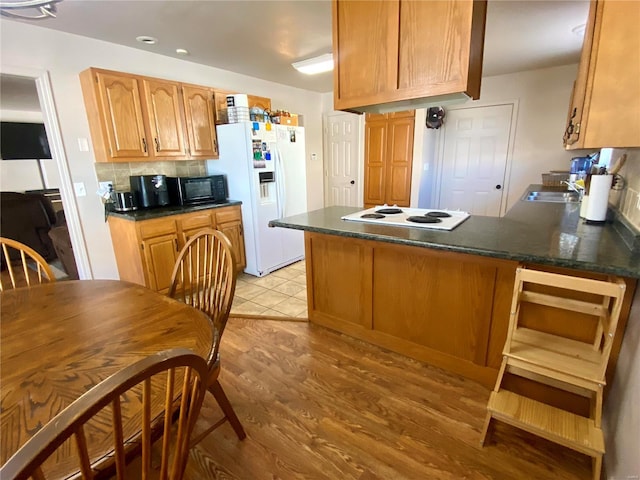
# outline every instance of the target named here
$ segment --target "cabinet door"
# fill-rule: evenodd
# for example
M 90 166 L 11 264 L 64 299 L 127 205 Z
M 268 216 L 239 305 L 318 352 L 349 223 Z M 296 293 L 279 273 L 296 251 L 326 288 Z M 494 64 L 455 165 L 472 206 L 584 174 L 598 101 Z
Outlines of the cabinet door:
M 474 72 L 473 78 L 478 78 L 471 89 L 468 83 L 469 75 L 471 49 L 479 43 L 481 56 L 483 39 L 472 44 L 472 26 L 473 14 L 487 5 L 482 2 L 468 1 L 401 1 L 397 88 L 408 92 L 419 91 L 421 96 L 433 96 L 447 94 L 453 92 L 465 92 L 474 99 L 479 97 L 479 82 L 480 72 Z M 484 27 L 484 21 L 474 24 Z M 428 34 L 424 31 L 428 25 Z
M 269 98 L 252 95 L 248 95 L 248 104 L 250 109 L 253 107 L 258 107 L 264 110 L 271 110 L 271 99 Z
M 138 222 L 137 227 L 140 240 L 146 279 L 146 286 L 151 289 L 163 293 L 167 293 L 170 285 L 172 271 L 176 261 L 179 247 L 176 221 L 176 217 L 172 216 Z
M 191 157 L 218 158 L 218 149 L 214 118 L 214 90 L 206 88 L 188 85 L 183 85 L 183 96 L 188 134 L 190 154 Z
M 191 237 L 202 230 L 208 228 L 215 228 L 215 222 L 212 213 L 208 212 L 202 213 L 193 213 L 183 216 L 180 220 L 180 238 L 181 242 L 180 247 L 181 249 Z
M 623 148 L 640 147 L 640 57 L 636 48 L 640 43 L 640 31 L 638 24 L 640 17 L 640 2 L 599 0 L 591 6 L 595 11 L 593 34 L 588 62 L 588 68 L 578 139 L 571 148 L 589 148 L 618 147 Z M 579 95 L 584 81 L 579 77 L 575 88 Z M 581 59 L 580 73 L 582 70 L 582 61 L 587 57 L 586 53 Z M 589 44 L 585 35 L 585 48 Z
M 575 144 L 579 138 L 580 129 L 582 120 L 591 53 L 594 33 L 596 12 L 596 3 L 592 2 L 586 27 L 584 37 L 578 73 L 573 88 L 567 123 L 563 140 L 565 147 Z
M 215 124 L 224 124 L 228 123 L 227 106 L 226 99 L 227 95 L 231 95 L 235 93 L 231 91 L 226 90 L 222 90 L 216 89 L 214 92 L 215 118 Z
M 232 221 L 230 222 L 221 223 L 217 225 L 217 229 L 226 235 L 232 245 L 234 250 L 237 269 L 238 271 L 242 271 L 246 266 L 245 246 L 244 243 L 242 223 L 241 221 Z
M 354 104 L 353 100 L 357 100 L 359 105 L 380 103 L 386 100 L 385 92 L 396 90 L 397 71 L 400 4 L 398 0 L 388 1 L 342 1 L 336 0 L 333 4 L 333 37 L 334 53 L 337 57 L 337 68 L 335 72 L 335 104 L 338 109 L 343 103 L 347 107 Z
M 142 83 L 145 96 L 150 132 L 153 143 L 152 147 L 155 157 L 165 157 L 169 158 L 186 157 L 186 151 L 183 115 L 179 89 L 180 85 L 175 82 L 169 82 L 150 79 L 144 79 Z
M 385 196 L 386 173 L 385 170 L 385 159 L 387 152 L 387 122 L 383 117 L 382 121 L 378 120 L 366 123 L 365 130 L 365 157 L 364 180 L 364 201 L 365 207 L 384 204 Z
M 216 211 L 216 228 L 227 236 L 231 243 L 234 249 L 236 262 L 238 271 L 242 271 L 246 266 L 246 258 L 241 215 L 241 208 L 235 207 L 221 208 Z
M 100 72 L 95 72 L 100 98 L 100 108 L 110 156 L 112 158 L 146 159 L 149 155 L 141 105 L 138 81 L 134 76 L 123 74 L 115 74 Z
M 410 203 L 414 134 L 414 118 L 406 116 L 393 118 L 388 121 L 387 150 L 385 170 L 385 202 L 389 205 L 395 205 L 408 207 Z
M 154 237 L 141 240 L 149 288 L 162 293 L 167 293 L 170 286 L 172 272 L 177 259 L 178 251 L 178 238 L 176 233 Z

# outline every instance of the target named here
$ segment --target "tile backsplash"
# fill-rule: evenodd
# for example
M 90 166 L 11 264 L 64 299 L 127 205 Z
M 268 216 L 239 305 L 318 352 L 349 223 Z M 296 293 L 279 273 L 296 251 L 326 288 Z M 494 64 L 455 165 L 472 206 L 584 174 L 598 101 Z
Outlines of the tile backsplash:
M 130 190 L 129 176 L 134 175 L 140 175 L 163 174 L 169 176 L 201 176 L 206 175 L 206 160 L 189 160 L 187 161 L 165 161 L 143 162 L 121 163 L 96 163 L 95 168 L 98 181 L 114 181 L 114 190 L 125 191 Z
M 640 191 L 640 148 L 626 149 L 627 156 L 627 160 L 620 172 L 625 181 L 625 185 L 624 190 L 620 192 L 617 208 L 633 227 L 640 230 L 640 201 L 639 197 Z

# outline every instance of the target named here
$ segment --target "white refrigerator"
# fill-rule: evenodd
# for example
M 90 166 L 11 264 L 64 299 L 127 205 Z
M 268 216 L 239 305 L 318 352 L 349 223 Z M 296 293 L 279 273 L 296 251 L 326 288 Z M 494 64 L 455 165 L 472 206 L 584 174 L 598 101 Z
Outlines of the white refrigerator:
M 304 128 L 254 122 L 242 122 L 217 126 L 219 150 L 219 159 L 207 161 L 208 174 L 224 173 L 227 177 L 230 199 L 242 201 L 242 212 L 247 265 L 244 272 L 260 277 L 304 258 L 304 236 L 302 231 L 267 227 L 270 220 L 307 212 L 306 189 L 306 161 Z

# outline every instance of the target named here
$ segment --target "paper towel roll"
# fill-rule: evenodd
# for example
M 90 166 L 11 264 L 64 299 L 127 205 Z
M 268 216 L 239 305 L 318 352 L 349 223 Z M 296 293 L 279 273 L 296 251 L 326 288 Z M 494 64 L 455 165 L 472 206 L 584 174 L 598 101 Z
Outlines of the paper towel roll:
M 592 175 L 589 190 L 587 209 L 586 208 L 585 219 L 589 221 L 605 221 L 607 212 L 609 193 L 611 188 L 613 175 Z

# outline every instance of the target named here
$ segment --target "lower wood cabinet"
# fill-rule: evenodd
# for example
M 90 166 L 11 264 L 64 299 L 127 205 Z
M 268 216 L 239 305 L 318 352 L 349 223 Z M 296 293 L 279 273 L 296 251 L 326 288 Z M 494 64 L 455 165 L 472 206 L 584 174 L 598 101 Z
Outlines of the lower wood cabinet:
M 502 352 L 506 338 L 517 262 L 489 257 L 310 232 L 305 232 L 305 252 L 307 271 L 308 312 L 310 321 L 447 370 L 493 387 L 502 359 Z M 559 333 L 581 342 L 591 338 L 597 326 L 593 317 L 562 311 L 547 312 L 534 305 L 521 310 L 521 321 L 533 328 L 551 333 Z M 588 414 L 588 403 L 584 397 L 561 393 L 554 389 L 520 377 L 511 376 L 505 381 L 514 392 L 526 392 L 527 396 L 579 414 Z M 607 377 L 612 378 L 637 281 L 626 277 L 627 288 L 615 340 L 612 348 Z M 605 279 L 607 275 L 531 264 L 532 268 L 576 276 Z
M 167 293 L 170 287 L 171 275 L 180 250 L 193 235 L 205 228 L 213 228 L 222 231 L 231 240 L 239 272 L 246 266 L 244 241 L 240 206 L 230 206 L 145 220 L 137 221 L 117 216 L 109 216 L 109 223 L 120 279 L 143 285 L 161 293 Z

